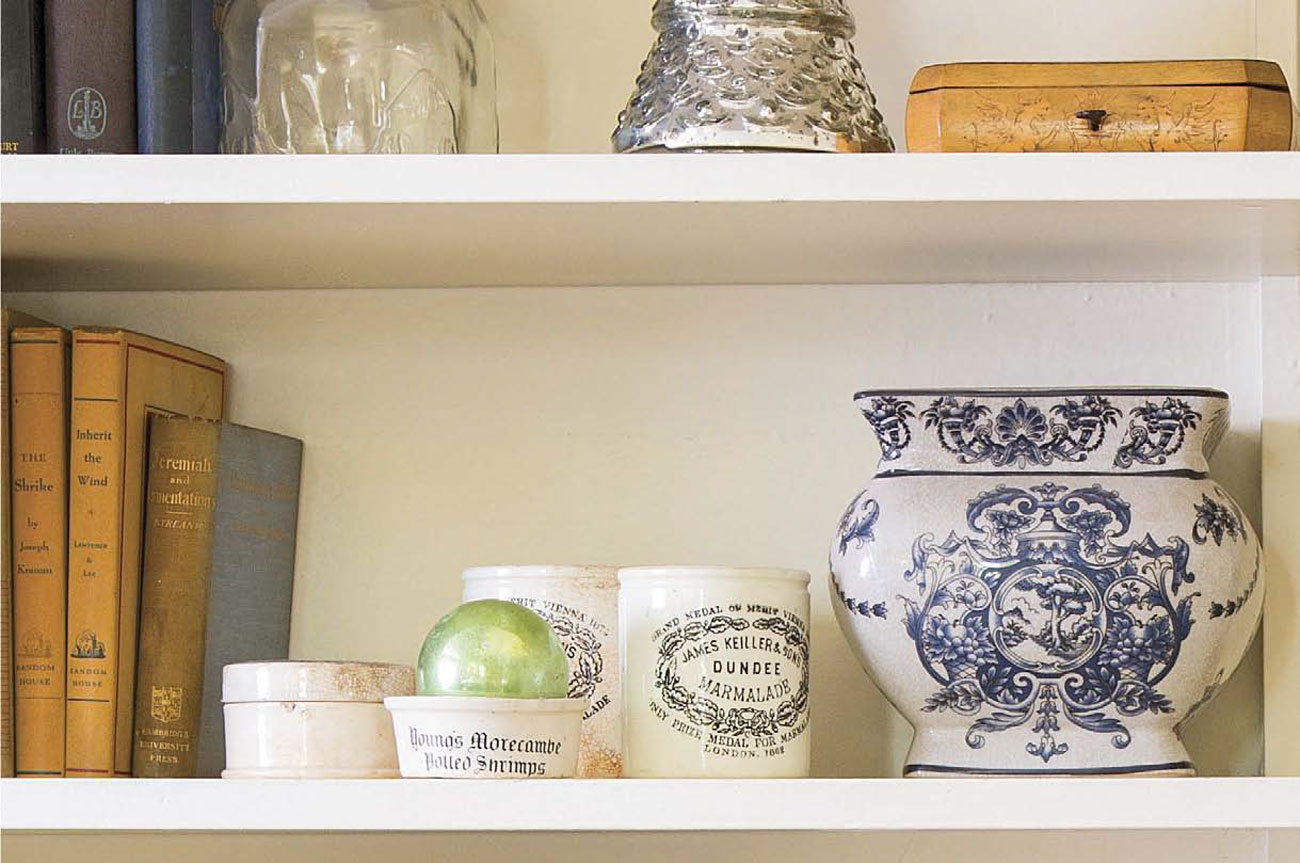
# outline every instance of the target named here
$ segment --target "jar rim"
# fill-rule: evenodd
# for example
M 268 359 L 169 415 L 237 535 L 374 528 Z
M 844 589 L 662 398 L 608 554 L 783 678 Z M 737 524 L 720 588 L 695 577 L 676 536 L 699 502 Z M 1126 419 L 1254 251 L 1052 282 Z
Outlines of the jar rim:
M 581 579 L 615 580 L 619 567 L 611 565 L 585 564 L 496 564 L 494 565 L 478 565 L 465 568 L 461 576 L 463 581 L 471 581 L 506 578 L 546 579 L 548 578 L 568 580 Z
M 775 580 L 808 585 L 811 579 L 810 573 L 802 570 L 771 567 L 737 567 L 710 565 L 655 565 L 647 566 L 624 567 L 617 571 L 620 583 L 642 580 L 667 580 L 693 578 L 720 580 Z

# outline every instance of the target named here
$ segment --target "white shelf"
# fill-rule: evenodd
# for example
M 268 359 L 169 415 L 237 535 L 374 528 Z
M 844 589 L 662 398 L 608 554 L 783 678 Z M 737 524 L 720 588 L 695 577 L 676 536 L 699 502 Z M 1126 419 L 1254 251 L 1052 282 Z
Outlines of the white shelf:
M 249 831 L 253 832 L 616 831 L 738 831 L 1131 830 L 1300 829 L 1300 779 L 1102 779 L 808 780 L 436 781 L 3 780 L 0 831 Z
M 692 284 L 1013 281 L 1235 280 L 1300 273 L 1300 153 L 1227 154 L 651 155 L 324 157 L 4 157 L 0 162 L 5 287 L 19 290 Z

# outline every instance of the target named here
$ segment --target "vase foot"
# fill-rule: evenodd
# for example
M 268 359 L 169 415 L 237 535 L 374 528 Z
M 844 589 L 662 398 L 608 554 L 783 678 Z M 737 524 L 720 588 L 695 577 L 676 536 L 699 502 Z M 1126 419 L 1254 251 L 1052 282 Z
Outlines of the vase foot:
M 1141 765 L 1125 768 L 1106 767 L 1067 769 L 1019 769 L 973 768 L 920 764 L 906 764 L 902 770 L 905 778 L 975 778 L 993 776 L 1022 777 L 1060 777 L 1067 776 L 1090 777 L 1106 777 L 1127 776 L 1136 778 L 1167 777 L 1192 777 L 1197 774 L 1192 762 L 1177 762 L 1163 765 Z
M 1179 739 L 1172 732 L 1148 728 L 1135 731 L 1126 746 L 1116 747 L 1110 735 L 1071 735 L 1071 739 L 1055 741 L 1049 746 L 1036 739 L 1028 744 L 1011 736 L 985 735 L 979 746 L 968 745 L 966 729 L 919 730 L 903 766 L 904 777 L 957 777 L 1006 776 L 1010 777 L 1115 776 L 1147 777 L 1196 775 L 1195 767 Z

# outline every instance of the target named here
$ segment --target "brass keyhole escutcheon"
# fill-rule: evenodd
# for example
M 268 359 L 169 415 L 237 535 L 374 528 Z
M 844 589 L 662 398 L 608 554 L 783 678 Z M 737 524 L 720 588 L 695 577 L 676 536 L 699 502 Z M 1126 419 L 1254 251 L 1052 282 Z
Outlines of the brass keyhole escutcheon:
M 1086 122 L 1090 132 L 1099 132 L 1103 122 L 1108 113 L 1105 109 L 1092 109 L 1090 110 L 1083 110 L 1076 112 L 1075 117 Z

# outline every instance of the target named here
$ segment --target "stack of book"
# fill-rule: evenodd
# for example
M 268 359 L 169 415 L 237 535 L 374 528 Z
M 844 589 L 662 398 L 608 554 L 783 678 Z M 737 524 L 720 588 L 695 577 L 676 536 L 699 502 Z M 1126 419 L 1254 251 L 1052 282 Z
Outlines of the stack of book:
M 220 134 L 219 18 L 228 0 L 5 0 L 0 6 L 0 63 L 3 67 L 3 91 L 0 103 L 0 153 L 216 153 Z
M 62 329 L 4 309 L 5 486 L 9 489 L 4 530 L 5 766 L 18 776 L 216 776 L 224 761 L 220 685 L 222 665 L 230 662 L 287 658 L 302 442 L 292 438 L 222 421 L 227 379 L 226 363 L 204 353 L 127 330 L 94 328 Z

